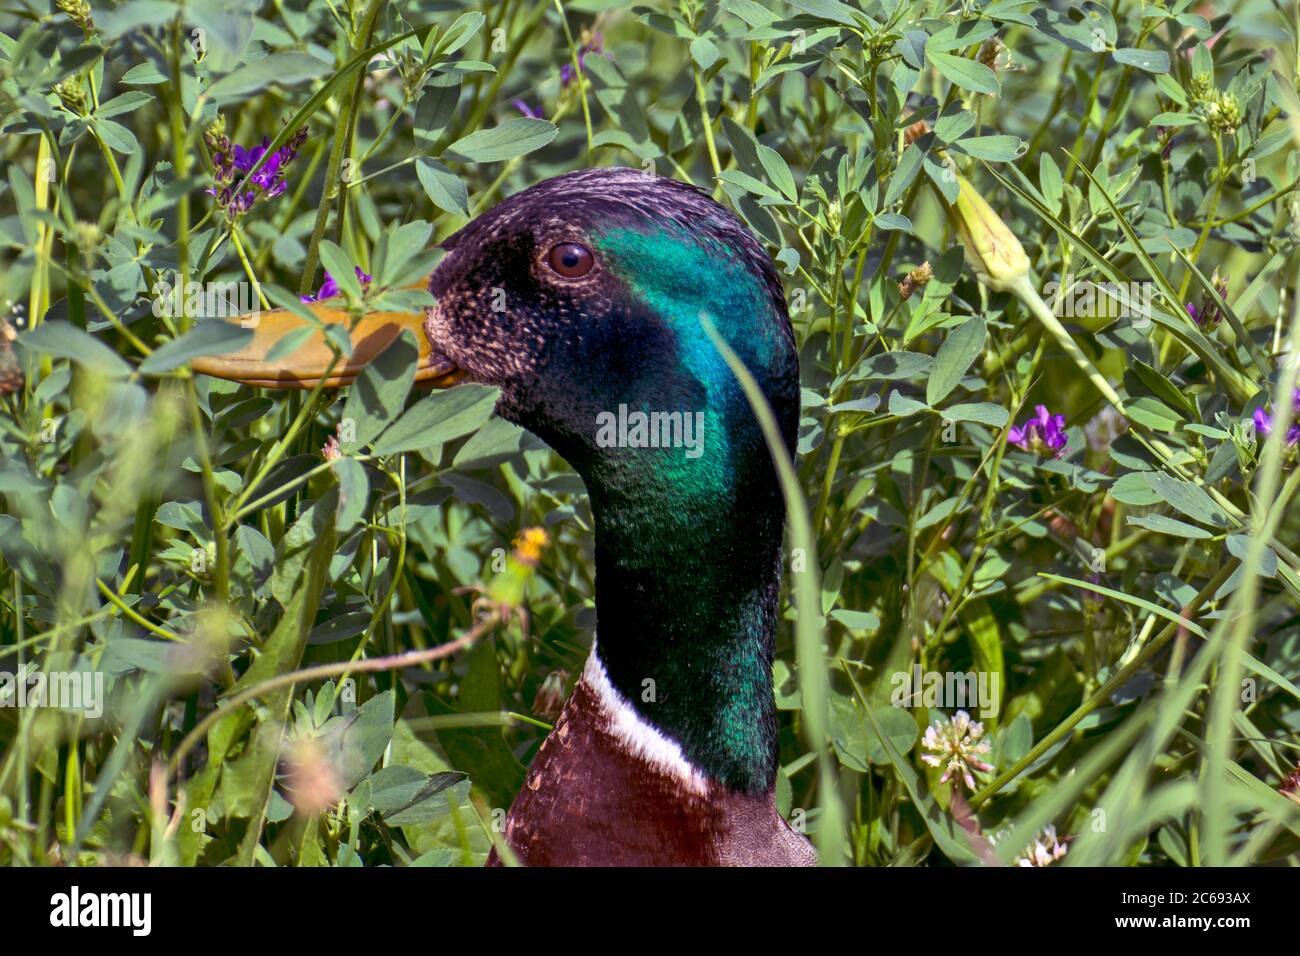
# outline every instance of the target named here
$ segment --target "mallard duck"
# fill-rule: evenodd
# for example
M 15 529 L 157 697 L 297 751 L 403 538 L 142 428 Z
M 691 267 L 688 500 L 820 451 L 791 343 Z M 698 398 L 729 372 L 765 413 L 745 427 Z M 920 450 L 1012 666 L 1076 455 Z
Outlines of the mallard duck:
M 603 168 L 558 176 L 516 193 L 444 241 L 446 255 L 428 281 L 437 303 L 422 316 L 373 315 L 352 334 L 360 347 L 329 384 L 345 384 L 405 326 L 419 322 L 424 338 L 418 378 L 439 386 L 466 379 L 500 387 L 499 414 L 534 433 L 568 461 L 586 483 L 594 519 L 598 632 L 579 682 L 533 761 L 505 822 L 504 839 L 526 865 L 790 865 L 816 862 L 811 844 L 784 821 L 774 805 L 779 743 L 772 671 L 781 577 L 784 503 L 768 448 L 746 394 L 700 322 L 705 313 L 756 378 L 793 452 L 799 408 L 799 377 L 795 341 L 780 281 L 767 253 L 735 216 L 694 186 L 629 169 Z M 264 387 L 303 387 L 319 380 L 331 352 L 319 341 L 279 364 L 265 361 L 266 350 L 296 318 L 281 312 L 264 318 L 251 345 L 230 356 L 195 361 L 196 371 Z M 327 302 L 312 306 L 326 321 L 341 321 L 342 313 Z

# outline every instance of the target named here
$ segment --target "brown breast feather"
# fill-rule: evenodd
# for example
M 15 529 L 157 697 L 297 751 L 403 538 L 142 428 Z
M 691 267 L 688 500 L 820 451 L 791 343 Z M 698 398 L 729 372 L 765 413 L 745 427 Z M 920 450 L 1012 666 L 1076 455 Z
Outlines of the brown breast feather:
M 522 864 L 533 866 L 678 866 L 740 865 L 783 866 L 816 864 L 816 855 L 810 843 L 779 816 L 772 793 L 755 796 L 738 793 L 707 780 L 699 790 L 641 755 L 631 752 L 624 740 L 610 731 L 610 717 L 597 690 L 583 677 L 530 767 L 526 782 L 507 815 L 505 837 Z M 494 850 L 487 865 L 501 865 Z

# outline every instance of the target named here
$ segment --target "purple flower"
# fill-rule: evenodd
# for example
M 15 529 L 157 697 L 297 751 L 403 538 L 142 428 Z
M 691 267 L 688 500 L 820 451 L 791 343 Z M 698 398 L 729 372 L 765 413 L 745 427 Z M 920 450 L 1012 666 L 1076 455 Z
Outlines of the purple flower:
M 584 30 L 583 43 L 578 52 L 577 58 L 579 72 L 585 65 L 585 58 L 588 53 L 595 53 L 603 56 L 603 36 L 598 32 L 588 33 Z M 567 88 L 574 79 L 575 74 L 571 63 L 566 63 L 560 68 L 561 88 Z
M 1293 421 L 1287 430 L 1286 442 L 1289 447 L 1293 448 L 1300 444 L 1300 389 L 1296 389 L 1293 395 Z M 1273 417 L 1262 407 L 1256 409 L 1253 414 L 1253 421 L 1256 432 L 1261 439 L 1268 437 L 1273 431 Z
M 1208 331 L 1216 327 L 1222 319 L 1221 312 L 1215 300 L 1211 299 L 1208 303 L 1200 307 L 1190 302 L 1184 304 L 1189 315 L 1198 326 Z M 1227 279 L 1220 277 L 1216 270 L 1213 279 L 1214 288 L 1219 297 L 1226 301 L 1228 288 Z
M 270 139 L 265 136 L 259 145 L 249 148 L 231 143 L 219 127 L 208 132 L 206 139 L 212 151 L 214 187 L 207 190 L 232 219 L 246 212 L 259 200 L 274 198 L 284 193 L 288 187 L 284 177 L 285 171 L 307 140 L 308 128 L 304 125 L 284 146 L 267 156 Z M 237 177 L 248 174 L 260 160 L 264 162 L 246 181 L 252 188 L 237 192 L 231 188 Z
M 1040 404 L 1035 407 L 1035 416 L 1019 427 L 1012 427 L 1008 433 L 1008 442 L 1017 446 L 1024 450 L 1047 456 L 1059 457 L 1068 442 L 1068 438 L 1065 432 L 1065 419 L 1063 415 L 1050 415 L 1046 406 Z
M 324 281 L 317 293 L 301 296 L 301 301 L 306 303 L 315 302 L 333 297 L 339 294 L 339 288 L 335 279 L 326 271 Z M 373 277 L 367 274 L 359 267 L 354 267 L 356 275 L 363 286 L 369 284 Z
M 1169 160 L 1177 138 L 1174 134 L 1174 128 L 1160 126 L 1156 128 L 1158 140 L 1163 143 L 1161 154 L 1162 161 L 1168 162 Z
M 560 69 L 560 83 L 562 89 L 568 89 L 578 72 L 584 71 L 586 55 L 590 54 L 605 55 L 603 47 L 603 36 L 598 32 L 592 32 L 584 29 L 582 36 L 582 43 L 577 52 L 578 67 L 576 72 L 571 62 L 563 64 Z M 540 107 L 535 109 L 523 98 L 512 100 L 512 106 L 525 116 L 531 118 L 544 118 Z

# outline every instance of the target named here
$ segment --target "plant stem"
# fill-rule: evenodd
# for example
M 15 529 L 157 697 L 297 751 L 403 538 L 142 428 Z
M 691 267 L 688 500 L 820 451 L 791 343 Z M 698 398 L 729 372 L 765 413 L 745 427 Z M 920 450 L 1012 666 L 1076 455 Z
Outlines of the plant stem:
M 459 638 L 451 642 L 426 649 L 358 661 L 351 660 L 318 665 L 275 676 L 245 689 L 226 700 L 204 717 L 186 736 L 171 757 L 168 764 L 169 779 L 174 777 L 185 757 L 215 722 L 240 706 L 270 691 L 311 681 L 327 679 L 349 673 L 370 673 L 402 669 L 432 662 L 450 657 L 470 647 L 500 623 L 500 615 L 494 612 L 484 617 L 473 627 Z
M 353 112 L 359 102 L 360 92 L 364 85 L 365 67 L 358 70 L 351 94 L 340 97 L 339 115 L 336 119 L 335 134 L 327 166 L 323 188 L 298 290 L 301 296 L 313 291 L 316 268 L 319 260 L 319 247 L 327 228 L 331 204 L 340 191 L 340 176 L 342 165 L 348 151 Z M 351 48 L 352 55 L 356 55 L 368 47 L 375 21 L 386 0 L 370 0 Z

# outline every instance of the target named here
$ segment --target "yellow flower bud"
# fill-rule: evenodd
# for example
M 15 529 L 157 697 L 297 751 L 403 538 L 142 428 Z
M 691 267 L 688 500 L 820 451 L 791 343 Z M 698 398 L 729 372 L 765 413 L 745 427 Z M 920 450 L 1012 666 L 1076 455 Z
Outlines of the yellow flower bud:
M 523 564 L 534 567 L 539 561 L 543 547 L 549 543 L 549 538 L 545 530 L 539 527 L 531 527 L 521 532 L 514 541 L 514 557 Z
M 1007 291 L 1017 284 L 1030 272 L 1030 262 L 1020 242 L 968 180 L 956 172 L 959 191 L 956 201 L 947 205 L 949 216 L 957 231 L 965 253 L 965 260 L 975 273 L 978 280 L 994 291 Z
M 516 537 L 512 551 L 507 559 L 505 570 L 494 578 L 488 589 L 489 597 L 495 602 L 517 608 L 522 602 L 526 586 L 534 575 L 543 549 L 549 542 L 549 537 L 543 528 L 527 528 Z

